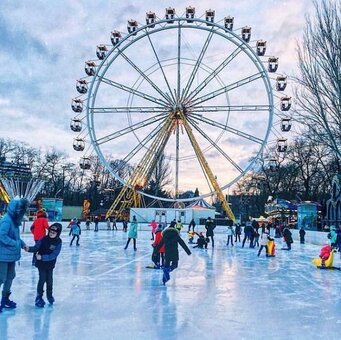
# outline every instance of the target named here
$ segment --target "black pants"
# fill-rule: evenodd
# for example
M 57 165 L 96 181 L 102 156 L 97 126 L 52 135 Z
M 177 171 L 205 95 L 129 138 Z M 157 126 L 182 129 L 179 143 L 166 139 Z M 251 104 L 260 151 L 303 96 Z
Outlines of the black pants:
M 37 287 L 37 294 L 38 296 L 42 296 L 44 292 L 43 287 L 44 289 L 44 285 L 46 282 L 46 287 L 47 297 L 52 297 L 53 287 L 53 269 L 46 269 L 38 268 L 39 272 L 39 279 Z
M 131 238 L 128 238 L 126 245 L 124 249 L 128 249 L 127 248 L 130 242 Z M 136 249 L 136 240 L 134 237 L 133 240 L 134 249 Z
M 207 238 L 211 238 L 211 242 L 213 248 L 214 246 L 214 240 L 213 235 L 211 236 L 207 236 Z
M 164 266 L 165 268 L 169 268 L 170 271 L 172 271 L 178 267 L 178 261 L 174 261 L 166 260 Z
M 260 256 L 262 250 L 264 247 L 266 251 L 266 255 L 268 255 L 268 246 L 266 245 L 261 245 L 258 252 L 258 256 Z
M 228 246 L 231 239 L 231 241 L 232 247 L 234 245 L 233 242 L 233 236 L 232 235 L 228 235 L 227 242 L 226 246 L 227 245 Z
M 236 234 L 235 237 L 235 242 L 237 242 L 237 238 L 240 243 L 241 241 L 241 239 L 240 234 Z
M 73 237 L 70 243 L 70 247 L 71 246 L 75 238 L 77 238 L 76 245 L 79 245 L 79 235 L 73 235 Z

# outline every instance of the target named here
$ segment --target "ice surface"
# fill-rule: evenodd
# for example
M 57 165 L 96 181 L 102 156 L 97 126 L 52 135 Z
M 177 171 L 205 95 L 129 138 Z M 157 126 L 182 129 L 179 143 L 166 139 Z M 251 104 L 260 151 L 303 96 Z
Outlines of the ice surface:
M 166 286 L 161 285 L 162 271 L 144 268 L 151 263 L 151 242 L 148 228 L 139 232 L 137 243 L 138 250 L 134 252 L 132 243 L 124 250 L 127 234 L 122 232 L 122 226 L 118 223 L 119 231 L 101 230 L 97 233 L 83 229 L 79 247 L 69 245 L 69 237 L 66 230 L 62 233 L 63 249 L 58 259 L 54 275 L 54 290 L 55 304 L 41 309 L 34 306 L 38 273 L 37 269 L 31 266 L 31 254 L 23 252 L 13 285 L 11 298 L 19 304 L 16 310 L 5 310 L 0 315 L 0 339 L 96 339 L 100 340 L 111 339 L 322 339 L 340 339 L 341 319 L 341 272 L 336 270 L 318 270 L 311 263 L 311 259 L 319 254 L 320 246 L 295 243 L 291 252 L 281 250 L 280 240 L 276 240 L 277 251 L 275 258 L 266 258 L 264 253 L 258 258 L 256 249 L 242 248 L 240 244 L 227 248 L 223 229 L 215 235 L 216 244 L 214 249 L 193 249 L 190 257 L 181 249 L 179 268 L 171 273 L 171 279 Z M 32 236 L 24 233 L 23 238 L 29 245 L 33 244 Z M 340 265 L 339 253 L 334 264 Z M 182 231 L 182 236 L 187 243 L 187 234 Z

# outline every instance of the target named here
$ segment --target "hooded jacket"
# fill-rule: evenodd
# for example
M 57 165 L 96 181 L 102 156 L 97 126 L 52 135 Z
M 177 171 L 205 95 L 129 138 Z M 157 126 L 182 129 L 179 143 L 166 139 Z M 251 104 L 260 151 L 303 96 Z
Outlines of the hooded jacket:
M 31 227 L 31 231 L 34 237 L 34 240 L 37 241 L 46 235 L 46 230 L 47 230 L 49 226 L 48 224 L 48 220 L 46 217 L 45 213 L 42 211 L 38 211 L 36 220 L 34 221 Z
M 162 234 L 162 239 L 159 244 L 155 247 L 155 251 L 159 251 L 162 246 L 165 245 L 165 260 L 168 261 L 178 261 L 179 259 L 178 245 L 179 243 L 189 256 L 191 252 L 185 243 L 181 238 L 178 231 L 173 227 L 169 227 L 163 231 Z
M 0 221 L 0 262 L 14 262 L 19 260 L 21 256 L 21 249 L 26 245 L 20 238 L 20 233 L 19 228 L 22 219 L 28 206 L 28 200 L 21 198 L 23 199 L 15 199 L 11 200 L 7 208 L 7 212 L 4 216 Z

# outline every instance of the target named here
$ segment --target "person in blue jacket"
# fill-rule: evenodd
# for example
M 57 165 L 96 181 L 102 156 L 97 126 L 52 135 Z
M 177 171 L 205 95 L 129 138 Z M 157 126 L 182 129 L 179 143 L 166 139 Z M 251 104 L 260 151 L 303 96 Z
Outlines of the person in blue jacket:
M 5 308 L 12 309 L 16 308 L 16 303 L 10 300 L 9 297 L 11 293 L 11 286 L 16 274 L 15 271 L 15 262 L 19 260 L 21 256 L 21 249 L 25 247 L 25 243 L 21 240 L 19 227 L 29 204 L 28 200 L 24 198 L 13 198 L 10 202 L 7 208 L 7 212 L 0 221 L 0 288 L 3 284 L 2 291 L 2 296 L 0 304 L 0 313 Z
M 35 246 L 31 247 L 25 246 L 25 251 L 36 253 L 36 260 L 35 265 L 38 269 L 39 273 L 39 280 L 37 286 L 37 296 L 35 301 L 35 305 L 40 308 L 43 308 L 45 304 L 43 297 L 44 290 L 43 289 L 46 283 L 46 294 L 48 302 L 52 305 L 55 300 L 52 294 L 53 290 L 53 269 L 55 268 L 56 260 L 60 252 L 62 245 L 62 239 L 61 241 L 60 236 L 62 229 L 62 225 L 59 223 L 53 223 L 48 230 L 48 235 L 40 239 Z

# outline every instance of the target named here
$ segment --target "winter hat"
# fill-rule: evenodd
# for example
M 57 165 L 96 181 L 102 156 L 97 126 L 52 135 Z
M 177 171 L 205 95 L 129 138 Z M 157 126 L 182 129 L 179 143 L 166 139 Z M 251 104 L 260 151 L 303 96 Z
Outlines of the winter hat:
M 56 222 L 57 223 L 52 223 L 54 224 L 50 225 L 49 230 L 56 230 L 57 232 L 57 237 L 59 237 L 61 233 L 62 229 L 62 225 L 61 224 Z
M 159 224 L 155 231 L 158 232 L 158 231 L 162 231 L 163 229 L 161 224 Z

